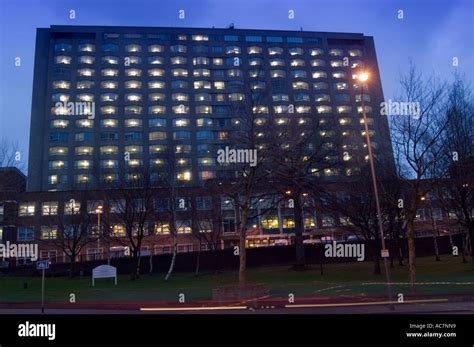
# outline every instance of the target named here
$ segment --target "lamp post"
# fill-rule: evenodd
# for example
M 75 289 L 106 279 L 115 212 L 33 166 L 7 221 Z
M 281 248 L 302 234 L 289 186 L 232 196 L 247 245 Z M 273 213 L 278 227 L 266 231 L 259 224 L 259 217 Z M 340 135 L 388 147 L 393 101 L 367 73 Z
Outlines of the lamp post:
M 95 212 L 97 213 L 98 219 L 98 231 L 97 248 L 97 254 L 99 257 L 100 251 L 100 246 L 101 228 L 101 223 L 100 217 L 102 212 L 103 206 L 99 205 L 96 209 Z
M 383 228 L 381 211 L 379 199 L 377 183 L 375 170 L 372 149 L 371 141 L 369 132 L 368 121 L 365 109 L 364 98 L 364 84 L 369 78 L 369 74 L 365 71 L 361 71 L 357 77 L 360 82 L 362 82 L 361 89 L 361 102 L 363 119 L 364 123 L 366 142 L 368 149 L 369 162 L 370 166 L 373 191 L 375 199 L 377 218 L 378 227 L 381 239 L 382 251 L 386 251 L 386 247 Z M 392 294 L 391 283 L 387 258 L 384 253 L 382 257 L 383 258 L 384 266 L 386 277 L 387 284 L 388 298 L 390 303 L 389 306 L 391 310 L 394 310 L 394 307 L 392 303 Z

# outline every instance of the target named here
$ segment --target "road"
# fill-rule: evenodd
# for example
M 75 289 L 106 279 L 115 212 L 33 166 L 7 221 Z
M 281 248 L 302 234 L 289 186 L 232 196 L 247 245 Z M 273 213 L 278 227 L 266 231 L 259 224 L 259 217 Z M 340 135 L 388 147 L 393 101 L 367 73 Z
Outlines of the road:
M 243 306 L 238 308 L 214 307 L 210 307 L 203 309 L 191 309 L 183 306 L 174 308 L 146 308 L 151 310 L 128 310 L 74 309 L 46 309 L 45 314 L 112 314 L 253 314 L 362 314 L 381 314 L 385 313 L 402 314 L 474 314 L 474 301 L 468 302 L 434 302 L 414 303 L 396 304 L 394 311 L 390 310 L 387 304 L 362 303 L 358 304 L 318 305 L 301 305 L 301 307 L 275 307 L 265 306 L 258 308 L 250 308 Z M 41 314 L 40 309 L 0 309 L 0 314 Z

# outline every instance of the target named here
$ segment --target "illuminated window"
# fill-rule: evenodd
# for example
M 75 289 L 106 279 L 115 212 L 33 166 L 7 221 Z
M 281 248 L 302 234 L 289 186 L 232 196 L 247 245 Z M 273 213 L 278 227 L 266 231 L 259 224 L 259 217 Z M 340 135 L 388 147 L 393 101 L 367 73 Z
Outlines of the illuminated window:
M 57 156 L 66 155 L 68 154 L 68 148 L 66 147 L 50 147 L 49 150 L 49 155 L 53 156 Z
M 191 179 L 191 172 L 189 171 L 180 171 L 182 172 L 178 172 L 176 177 L 178 181 L 190 181 Z
M 134 69 L 126 69 L 125 71 L 125 75 L 129 77 L 140 77 L 142 74 L 142 70 L 133 68 Z
M 228 94 L 228 98 L 232 101 L 241 101 L 245 99 L 245 98 L 244 94 L 238 93 L 230 93 L 232 94 Z
M 68 52 L 72 51 L 72 45 L 67 43 L 56 43 L 54 47 L 54 51 L 57 52 Z
M 187 59 L 184 57 L 179 56 L 177 57 L 172 57 L 170 60 L 171 64 L 176 65 L 185 64 L 187 63 Z
M 129 145 L 124 147 L 124 151 L 129 153 L 134 154 L 142 153 L 143 151 L 143 147 L 138 145 Z
M 148 58 L 148 63 L 152 65 L 159 65 L 164 64 L 164 59 L 163 57 L 153 56 Z
M 95 70 L 87 68 L 77 69 L 77 75 L 80 76 L 90 77 L 95 75 Z
M 331 113 L 332 111 L 332 107 L 330 106 L 317 106 L 316 109 L 318 113 Z
M 95 57 L 91 56 L 82 56 L 78 57 L 78 63 L 81 64 L 94 64 L 95 60 Z
M 295 55 L 302 55 L 304 52 L 302 48 L 296 47 L 291 47 L 293 48 L 289 48 L 288 53 L 289 51 L 290 55 L 294 56 Z
M 69 121 L 67 120 L 57 119 L 59 120 L 52 120 L 51 123 L 51 127 L 54 128 L 65 128 L 69 125 Z
M 142 107 L 138 106 L 125 106 L 124 111 L 125 115 L 136 114 L 141 114 L 142 112 Z
M 271 59 L 270 62 L 270 66 L 274 67 L 277 66 L 285 66 L 285 62 L 284 60 L 279 58 L 274 58 L 276 59 Z
M 338 72 L 333 72 L 332 74 L 333 78 L 338 79 L 342 78 L 346 78 L 346 73 L 341 71 L 336 71 Z
M 322 67 L 326 65 L 326 62 L 324 60 L 318 59 L 313 59 L 315 60 L 311 60 L 310 65 L 313 67 Z
M 125 89 L 137 89 L 142 88 L 142 82 L 138 81 L 131 80 L 133 81 L 126 81 L 125 84 Z
M 169 223 L 155 223 L 154 228 L 154 233 L 157 235 L 168 235 L 170 232 L 170 228 Z
M 208 41 L 209 39 L 207 35 L 192 35 L 192 40 L 195 41 Z
M 327 73 L 324 71 L 316 71 L 312 72 L 312 78 L 315 79 L 323 78 L 327 78 Z
M 332 56 L 341 56 L 343 55 L 343 51 L 340 49 L 333 49 L 329 50 L 329 55 Z
M 164 140 L 168 137 L 167 136 L 166 132 L 162 132 L 156 131 L 154 132 L 150 132 L 149 135 L 149 139 L 150 141 L 159 140 Z
M 94 81 L 78 81 L 76 85 L 76 88 L 79 89 L 90 89 L 94 87 Z
M 152 101 L 161 101 L 165 100 L 165 94 L 159 93 L 152 93 L 148 95 L 149 100 Z
M 173 126 L 178 127 L 184 127 L 189 126 L 189 119 L 185 118 L 180 118 L 173 120 Z
M 334 88 L 337 90 L 345 90 L 349 89 L 349 87 L 348 83 L 344 82 L 339 82 L 334 84 Z
M 248 54 L 258 54 L 262 53 L 262 48 L 257 46 L 251 46 L 250 48 L 249 46 L 247 50 Z
M 88 169 L 92 168 L 92 161 L 90 160 L 77 160 L 79 161 L 75 161 L 75 168 L 78 169 Z
M 94 96 L 95 95 L 91 94 L 81 93 L 83 94 L 78 94 L 76 97 L 78 101 L 81 101 L 90 102 L 94 101 Z
M 33 202 L 30 202 L 26 203 L 20 203 L 19 206 L 18 215 L 21 216 L 34 216 L 35 214 L 35 208 L 36 204 Z
M 276 216 L 266 216 L 268 217 L 264 217 L 261 222 L 262 226 L 262 228 L 267 229 L 277 229 L 279 228 L 278 217 Z
M 113 224 L 111 227 L 111 236 L 116 237 L 124 237 L 126 236 L 126 232 L 125 227 L 123 224 Z
M 128 52 L 139 52 L 143 49 L 142 48 L 140 45 L 136 44 L 130 44 L 125 46 L 125 50 Z
M 219 65 L 223 65 L 223 59 L 221 58 L 213 58 L 213 64 L 219 66 Z
M 292 73 L 292 77 L 295 78 L 306 78 L 307 76 L 307 75 L 306 71 L 302 70 L 294 70 L 290 73 Z
M 283 217 L 282 225 L 283 223 L 283 228 L 293 228 L 295 227 L 295 223 L 293 218 L 291 218 L 285 217 L 284 219 Z
M 151 114 L 164 114 L 166 111 L 166 107 L 164 106 L 150 106 L 148 109 L 148 113 Z
M 161 81 L 149 81 L 148 84 L 148 88 L 151 89 L 161 89 L 165 88 L 165 82 Z
M 103 106 L 105 107 L 101 107 L 100 110 L 101 114 L 110 115 L 119 113 L 118 112 L 118 108 L 114 106 Z
M 349 118 L 343 118 L 339 119 L 339 124 L 342 125 L 349 125 L 351 123 L 351 119 Z
M 300 89 L 309 89 L 309 84 L 305 82 L 293 82 L 292 85 L 293 89 L 297 90 Z
M 108 64 L 112 64 L 115 65 L 119 63 L 119 58 L 115 56 L 105 56 L 103 57 L 102 58 L 102 63 Z
M 236 46 L 227 46 L 226 49 L 226 54 L 240 54 L 241 52 L 240 47 Z
M 209 77 L 210 75 L 210 70 L 206 69 L 195 69 L 193 72 L 193 76 L 198 77 L 204 76 L 205 77 Z
M 71 64 L 71 57 L 62 55 L 61 55 L 54 57 L 54 62 L 57 64 L 67 64 L 65 65 Z
M 117 69 L 102 69 L 101 72 L 102 76 L 111 77 L 115 77 L 119 75 L 119 73 Z
M 188 75 L 188 71 L 185 69 L 173 69 L 171 72 L 174 77 L 187 77 Z M 158 75 L 156 76 L 160 76 L 162 75 Z
M 211 82 L 209 81 L 194 81 L 194 89 L 211 89 Z
M 118 147 L 116 146 L 101 146 L 100 149 L 100 154 L 103 155 L 113 155 L 118 154 Z
M 94 121 L 89 119 L 83 119 L 81 120 L 77 120 L 76 123 L 76 127 L 83 128 L 92 128 L 94 123 Z
M 100 163 L 101 168 L 112 169 L 119 167 L 118 166 L 118 161 L 116 160 L 112 160 L 109 159 L 105 160 L 101 160 Z
M 293 67 L 298 67 L 305 66 L 305 64 L 304 60 L 300 59 L 293 59 L 292 61 L 291 59 L 290 65 Z
M 148 51 L 154 53 L 161 52 L 165 49 L 164 48 L 162 45 L 154 44 L 153 45 L 149 45 L 148 47 Z
M 358 49 L 352 49 L 348 51 L 349 55 L 352 57 L 358 57 L 362 56 L 362 51 Z
M 82 43 L 78 45 L 78 51 L 83 52 L 95 52 L 95 45 L 90 43 Z
M 352 111 L 352 107 L 348 106 L 337 106 L 337 113 L 341 114 L 342 113 L 350 113 Z
M 364 106 L 364 108 L 362 106 L 358 106 L 357 108 L 357 112 L 359 113 L 363 113 L 363 108 L 365 111 L 367 113 L 372 113 L 372 107 L 370 106 Z
M 62 81 L 53 81 L 52 84 L 53 89 L 69 89 L 70 87 L 70 82 L 61 80 Z
M 81 208 L 81 204 L 80 202 L 75 200 L 76 199 L 70 199 L 64 202 L 64 213 L 67 215 L 77 214 L 80 213 Z
M 41 226 L 41 231 L 40 238 L 44 240 L 51 239 L 57 239 L 57 226 Z M 66 228 L 66 226 L 63 227 Z
M 149 146 L 149 152 L 157 154 L 158 153 L 162 153 L 166 151 L 166 146 L 162 145 L 151 145 L 153 146 Z
M 205 126 L 212 126 L 213 124 L 213 120 L 210 118 L 199 118 L 197 119 L 196 120 L 196 126 L 200 127 Z
M 93 147 L 85 146 L 79 146 L 75 148 L 75 151 L 76 155 L 91 155 L 93 153 L 94 149 Z

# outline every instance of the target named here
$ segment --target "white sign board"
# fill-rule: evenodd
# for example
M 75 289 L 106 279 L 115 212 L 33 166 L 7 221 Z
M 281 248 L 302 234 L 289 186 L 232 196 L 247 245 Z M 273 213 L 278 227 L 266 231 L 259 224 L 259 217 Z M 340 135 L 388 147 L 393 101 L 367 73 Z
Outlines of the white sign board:
M 384 258 L 388 258 L 389 256 L 389 250 L 387 249 L 382 249 L 381 252 L 381 257 Z
M 36 269 L 39 270 L 49 269 L 49 260 L 40 260 L 38 261 L 37 261 L 36 265 Z
M 92 286 L 94 286 L 96 277 L 97 278 L 110 278 L 114 277 L 115 279 L 115 285 L 117 285 L 117 268 L 109 265 L 101 265 L 93 269 L 92 274 Z

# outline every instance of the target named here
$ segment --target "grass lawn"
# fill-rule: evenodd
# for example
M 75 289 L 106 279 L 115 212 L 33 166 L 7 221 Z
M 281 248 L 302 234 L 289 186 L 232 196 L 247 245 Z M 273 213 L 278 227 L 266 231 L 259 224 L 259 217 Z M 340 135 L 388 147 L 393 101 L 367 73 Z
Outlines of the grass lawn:
M 169 282 L 164 282 L 164 274 L 144 275 L 137 281 L 131 281 L 128 276 L 119 276 L 117 286 L 113 285 L 113 280 L 102 279 L 96 280 L 96 287 L 91 287 L 91 278 L 46 278 L 46 300 L 65 302 L 69 300 L 69 294 L 74 292 L 77 301 L 82 300 L 162 300 L 177 301 L 178 293 L 184 293 L 187 301 L 212 299 L 212 288 L 236 284 L 238 280 L 237 271 L 214 274 L 203 274 L 199 277 L 189 273 L 174 273 Z M 272 296 L 287 296 L 290 292 L 297 296 L 312 296 L 385 294 L 386 290 L 384 283 L 385 275 L 372 275 L 373 264 L 369 262 L 362 263 L 338 264 L 324 264 L 324 275 L 320 276 L 320 269 L 317 264 L 304 271 L 292 271 L 289 266 L 278 266 L 249 269 L 247 275 L 248 283 L 263 283 L 270 287 Z M 474 295 L 474 267 L 472 263 L 462 264 L 460 257 L 442 256 L 441 262 L 436 262 L 433 257 L 417 258 L 417 282 L 424 283 L 417 286 L 417 293 L 422 294 L 465 293 Z M 0 280 L 0 302 L 40 301 L 41 277 L 27 278 L 2 276 Z M 407 266 L 401 267 L 397 266 L 390 271 L 393 282 L 407 282 Z M 394 293 L 408 293 L 408 284 L 394 284 Z M 23 289 L 23 282 L 28 282 L 28 289 Z M 450 282 L 450 284 L 433 284 L 433 282 Z

